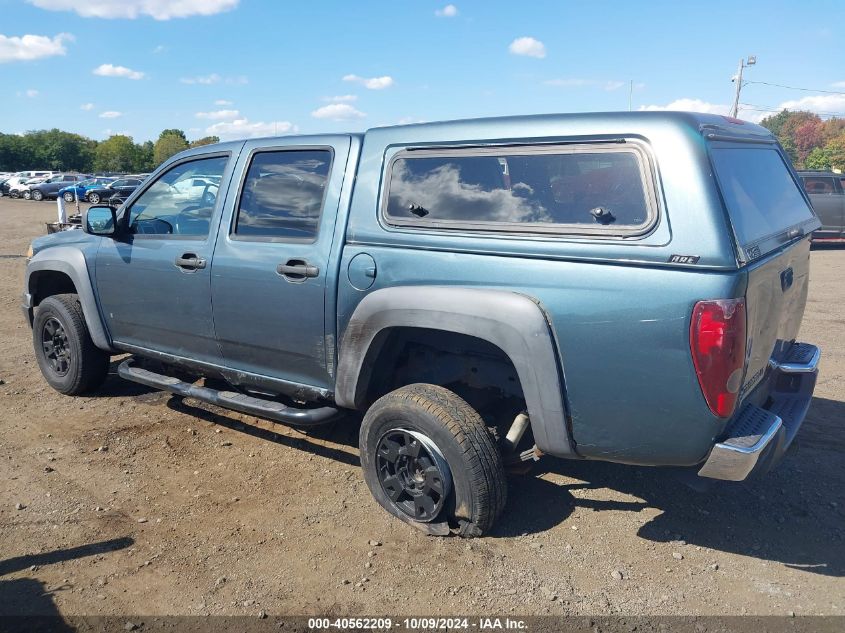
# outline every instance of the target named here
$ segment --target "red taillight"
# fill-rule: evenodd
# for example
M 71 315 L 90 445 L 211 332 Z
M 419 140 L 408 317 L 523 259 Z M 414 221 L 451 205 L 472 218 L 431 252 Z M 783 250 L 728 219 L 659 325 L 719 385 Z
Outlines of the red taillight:
M 716 416 L 724 418 L 730 417 L 734 410 L 743 378 L 746 344 L 746 322 L 745 299 L 734 299 L 697 302 L 693 310 L 690 331 L 690 343 L 693 362 L 701 389 L 709 407 Z

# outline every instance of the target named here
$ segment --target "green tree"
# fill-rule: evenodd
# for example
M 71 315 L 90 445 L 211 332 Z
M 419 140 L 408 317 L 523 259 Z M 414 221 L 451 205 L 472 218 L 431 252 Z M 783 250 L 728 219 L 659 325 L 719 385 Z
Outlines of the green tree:
M 198 147 L 206 145 L 218 143 L 220 142 L 220 137 L 211 135 L 213 136 L 207 136 L 194 141 L 190 142 L 190 148 Z
M 808 155 L 804 162 L 804 166 L 806 169 L 817 170 L 827 170 L 831 168 L 831 163 L 830 158 L 824 149 L 816 146 Z
M 189 146 L 185 135 L 183 131 L 176 129 L 165 129 L 160 135 L 154 146 L 154 154 L 153 156 L 155 165 L 159 165 L 171 156 L 188 148 Z
M 831 140 L 825 145 L 824 150 L 825 154 L 829 157 L 831 167 L 841 171 L 845 171 L 845 132 L 837 137 Z
M 134 169 L 138 172 L 150 172 L 154 170 L 156 166 L 154 159 L 154 143 L 151 141 L 147 141 L 137 147 L 137 161 Z
M 95 151 L 94 167 L 97 171 L 116 172 L 126 172 L 133 171 L 138 159 L 138 149 L 131 137 L 123 135 L 113 135 L 98 145 Z

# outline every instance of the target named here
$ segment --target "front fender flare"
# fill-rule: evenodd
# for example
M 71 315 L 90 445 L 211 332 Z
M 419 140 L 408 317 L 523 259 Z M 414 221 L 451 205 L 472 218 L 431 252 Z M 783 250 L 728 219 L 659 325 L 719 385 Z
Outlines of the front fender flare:
M 367 295 L 357 306 L 344 333 L 340 347 L 335 399 L 340 406 L 356 409 L 365 407 L 366 390 L 374 361 L 385 338 L 378 334 L 391 327 L 413 327 L 449 331 L 483 339 L 499 347 L 510 359 L 518 374 L 537 446 L 542 452 L 563 457 L 575 457 L 564 401 L 564 389 L 553 331 L 543 311 L 536 301 L 524 295 L 509 291 L 437 286 L 402 286 L 377 290 Z
M 66 274 L 73 282 L 83 310 L 84 318 L 93 342 L 99 348 L 105 351 L 114 352 L 107 332 L 100 315 L 84 254 L 78 248 L 68 247 L 51 247 L 35 255 L 27 266 L 25 284 L 24 307 L 31 325 L 33 301 L 37 291 L 32 273 L 43 271 L 54 271 Z

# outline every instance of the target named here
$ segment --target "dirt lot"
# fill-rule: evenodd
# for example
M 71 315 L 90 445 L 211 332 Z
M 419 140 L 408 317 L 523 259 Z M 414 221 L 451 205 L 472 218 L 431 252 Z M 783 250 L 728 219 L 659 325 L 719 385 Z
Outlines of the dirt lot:
M 358 468 L 355 425 L 348 424 L 315 434 L 305 434 L 260 420 L 178 399 L 110 377 L 102 390 L 92 397 L 64 398 L 46 386 L 35 363 L 19 304 L 27 244 L 55 214 L 55 204 L 0 199 L 0 481 L 0 613 L 245 615 L 272 614 L 746 614 L 845 614 L 845 470 L 841 456 L 845 447 L 845 248 L 813 251 L 812 286 L 801 338 L 823 347 L 821 374 L 811 412 L 795 446 L 777 471 L 762 482 L 716 485 L 696 493 L 666 470 L 543 459 L 529 476 L 511 478 L 507 511 L 493 536 L 473 541 L 430 538 L 389 517 L 371 499 Z

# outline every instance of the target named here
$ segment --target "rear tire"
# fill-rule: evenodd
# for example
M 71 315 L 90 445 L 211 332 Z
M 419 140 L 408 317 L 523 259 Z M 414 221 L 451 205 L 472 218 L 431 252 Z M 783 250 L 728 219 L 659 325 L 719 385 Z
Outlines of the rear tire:
M 75 199 L 73 193 L 69 192 L 64 192 L 63 197 L 64 201 L 70 203 L 74 202 Z
M 22 193 L 22 198 L 26 200 L 30 200 L 32 197 L 32 192 L 27 190 Z
M 37 189 L 30 192 L 31 198 L 35 201 L 42 201 L 44 198 L 44 193 Z
M 55 390 L 67 395 L 79 395 L 95 389 L 103 383 L 108 373 L 110 355 L 95 346 L 88 330 L 78 296 L 74 294 L 58 294 L 44 299 L 38 307 L 33 324 L 33 342 L 36 358 L 44 378 Z
M 507 483 L 501 455 L 490 432 L 477 412 L 455 393 L 441 387 L 427 384 L 413 384 L 396 390 L 379 399 L 367 412 L 362 423 L 359 438 L 362 468 L 367 485 L 378 503 L 394 516 L 431 534 L 444 534 L 446 524 L 464 538 L 480 536 L 490 530 L 506 503 Z

